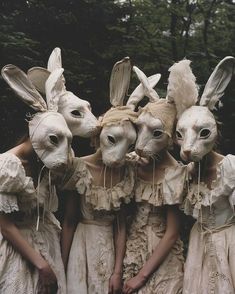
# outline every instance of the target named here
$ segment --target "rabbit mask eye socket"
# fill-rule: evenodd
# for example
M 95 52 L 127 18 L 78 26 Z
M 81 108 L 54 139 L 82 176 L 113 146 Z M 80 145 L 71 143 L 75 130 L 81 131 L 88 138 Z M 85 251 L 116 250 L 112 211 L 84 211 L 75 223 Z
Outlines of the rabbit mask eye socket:
M 55 135 L 49 135 L 50 142 L 54 145 L 58 145 L 59 141 L 57 136 Z
M 176 131 L 176 138 L 180 140 L 181 139 L 183 138 L 181 133 L 178 131 Z
M 110 144 L 111 143 L 113 146 L 116 142 L 116 141 L 114 137 L 110 135 L 108 135 L 107 138 Z
M 154 130 L 153 133 L 153 137 L 155 138 L 159 138 L 163 135 L 163 131 L 156 129 L 158 130 Z
M 211 131 L 208 129 L 202 129 L 200 132 L 200 137 L 201 139 L 205 139 L 209 137 L 211 135 Z
M 76 118 L 80 118 L 83 117 L 82 113 L 78 110 L 77 109 L 72 111 L 71 110 L 71 115 Z

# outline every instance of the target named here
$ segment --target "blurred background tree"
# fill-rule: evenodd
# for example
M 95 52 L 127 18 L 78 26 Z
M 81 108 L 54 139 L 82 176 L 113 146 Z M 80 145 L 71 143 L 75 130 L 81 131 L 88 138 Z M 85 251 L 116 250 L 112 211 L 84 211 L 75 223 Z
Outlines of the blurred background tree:
M 167 85 L 168 69 L 174 62 L 186 57 L 192 60 L 192 67 L 198 83 L 202 89 L 216 64 L 227 55 L 234 55 L 235 27 L 235 1 L 207 0 L 83 0 L 0 0 L 0 66 L 10 63 L 14 64 L 26 71 L 33 66 L 46 66 L 48 58 L 53 48 L 59 46 L 62 50 L 62 57 L 66 80 L 68 89 L 91 102 L 94 113 L 98 115 L 104 112 L 109 106 L 109 78 L 113 63 L 125 56 L 130 56 L 133 63 L 139 66 L 148 76 L 159 71 L 163 76 L 156 90 L 164 97 Z M 1 111 L 0 124 L 0 153 L 15 144 L 16 139 L 27 129 L 26 114 L 29 110 L 27 106 L 23 105 L 0 77 L 0 107 Z M 235 143 L 234 127 L 235 117 L 235 92 L 232 81 L 225 92 L 224 107 L 217 112 L 219 120 L 223 123 L 222 132 L 223 139 L 220 146 L 221 151 L 225 154 L 234 153 Z M 75 149 L 80 156 L 88 151 L 84 147 L 88 141 L 78 140 Z M 137 82 L 133 75 L 130 92 L 136 86 Z

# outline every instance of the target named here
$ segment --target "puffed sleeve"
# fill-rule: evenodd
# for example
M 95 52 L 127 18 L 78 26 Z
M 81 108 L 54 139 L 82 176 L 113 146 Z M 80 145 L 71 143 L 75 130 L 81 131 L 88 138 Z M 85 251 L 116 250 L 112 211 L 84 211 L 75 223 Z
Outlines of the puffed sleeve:
M 162 187 L 163 191 L 164 204 L 171 205 L 177 204 L 181 204 L 183 201 L 184 196 L 185 192 L 186 182 L 188 179 L 188 171 L 187 166 L 183 165 L 178 165 L 178 166 L 167 169 L 165 173 L 165 176 Z
M 30 178 L 26 177 L 25 171 L 19 158 L 13 154 L 9 153 L 5 153 L 0 155 L 0 212 L 9 213 L 20 210 L 18 198 L 21 193 L 29 192 L 29 193 L 33 192 L 33 183 L 30 182 Z

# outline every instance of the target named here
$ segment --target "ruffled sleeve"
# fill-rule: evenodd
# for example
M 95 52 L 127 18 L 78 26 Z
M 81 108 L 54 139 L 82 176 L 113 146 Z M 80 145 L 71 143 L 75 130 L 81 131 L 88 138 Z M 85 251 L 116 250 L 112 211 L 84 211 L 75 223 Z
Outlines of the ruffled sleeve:
M 152 183 L 144 181 L 140 179 L 137 181 L 135 193 L 135 198 L 136 202 L 146 201 L 150 204 L 154 206 L 173 205 L 180 204 L 182 203 L 185 191 L 185 187 L 187 179 L 188 172 L 187 171 L 187 166 L 182 165 L 178 165 L 178 166 L 165 169 L 165 177 L 161 182 L 157 183 Z
M 225 158 L 222 166 L 220 170 L 220 175 L 222 183 L 223 181 L 223 186 L 225 190 L 225 194 L 229 195 L 229 201 L 231 206 L 234 207 L 235 203 L 235 156 L 230 154 L 225 157 Z
M 19 158 L 13 154 L 9 153 L 5 153 L 0 155 L 0 212 L 9 213 L 16 211 L 23 210 L 28 208 L 31 199 L 30 194 L 34 199 L 33 195 L 35 191 L 33 184 L 32 179 L 26 176 L 25 171 Z

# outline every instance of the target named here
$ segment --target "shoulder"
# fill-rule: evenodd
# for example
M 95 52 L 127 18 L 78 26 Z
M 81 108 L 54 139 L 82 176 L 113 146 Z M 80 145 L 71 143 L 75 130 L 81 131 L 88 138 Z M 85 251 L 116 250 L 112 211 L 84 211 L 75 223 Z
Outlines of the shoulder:
M 23 188 L 24 184 L 26 180 L 26 175 L 25 170 L 20 160 L 17 156 L 12 153 L 4 153 L 0 155 L 0 189 L 1 191 L 6 190 L 10 192 L 13 188 L 13 190 L 17 190 Z

